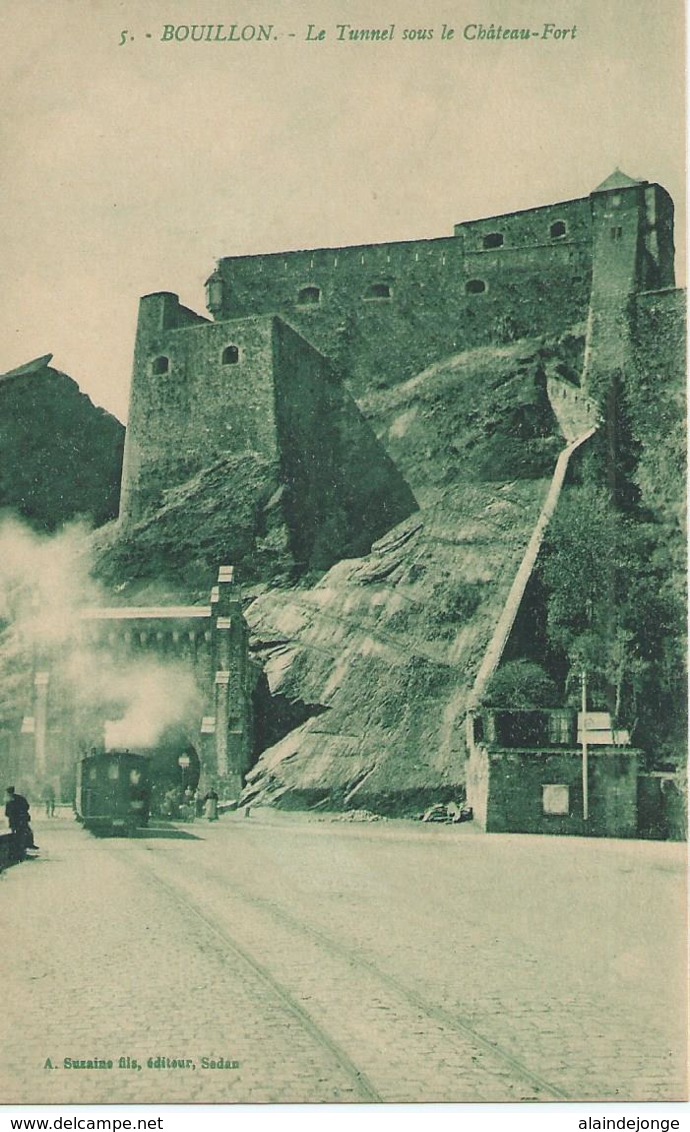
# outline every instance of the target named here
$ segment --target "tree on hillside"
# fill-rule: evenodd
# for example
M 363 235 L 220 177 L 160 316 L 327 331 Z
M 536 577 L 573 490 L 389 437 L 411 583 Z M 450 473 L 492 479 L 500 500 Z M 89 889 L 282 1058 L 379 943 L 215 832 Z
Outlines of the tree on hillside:
M 541 571 L 547 598 L 547 636 L 552 648 L 566 657 L 569 665 L 568 689 L 571 699 L 577 702 L 582 671 L 587 673 L 592 707 L 608 708 L 616 722 L 632 728 L 639 724 L 638 740 L 659 747 L 664 730 L 673 730 L 673 720 L 683 719 L 683 657 L 676 643 L 682 616 L 669 581 L 670 564 L 659 555 L 655 527 L 614 509 L 608 491 L 587 484 L 564 497 L 545 542 Z
M 555 707 L 558 703 L 558 693 L 555 683 L 546 671 L 539 665 L 525 658 L 509 661 L 499 667 L 490 681 L 482 700 L 484 706 L 515 710 L 531 710 Z

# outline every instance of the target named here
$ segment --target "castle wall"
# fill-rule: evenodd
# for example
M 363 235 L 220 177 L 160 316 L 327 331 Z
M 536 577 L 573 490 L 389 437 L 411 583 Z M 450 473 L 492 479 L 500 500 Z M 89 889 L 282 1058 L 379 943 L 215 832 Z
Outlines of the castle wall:
M 222 282 L 222 299 L 213 312 L 218 320 L 272 312 L 279 312 L 320 351 L 335 360 L 355 392 L 402 381 L 457 350 L 534 334 L 558 334 L 586 317 L 591 278 L 591 242 L 589 198 L 460 225 L 449 238 L 221 259 L 217 274 Z M 504 238 L 501 248 L 484 248 L 485 237 L 499 232 Z M 564 225 L 563 235 L 550 235 L 554 224 Z M 486 289 L 472 291 L 480 282 Z
M 649 286 L 662 287 L 673 286 L 673 206 L 668 194 L 658 186 L 639 184 L 621 190 L 614 188 L 594 192 L 591 197 L 594 229 L 592 286 L 583 384 L 589 394 L 601 398 L 606 396 L 616 376 L 624 372 L 631 353 L 632 296 Z
M 676 531 L 679 559 L 677 565 L 680 591 L 684 592 L 686 567 L 684 554 L 686 511 L 685 481 L 682 472 L 686 462 L 687 375 L 686 294 L 683 290 L 668 289 L 637 296 L 633 311 L 634 321 L 631 365 L 625 391 L 630 427 L 635 441 L 641 448 L 636 475 L 642 494 L 643 505 Z
M 673 282 L 673 206 L 668 194 L 658 185 L 632 183 L 621 187 L 613 177 L 591 195 L 594 232 L 592 289 L 590 303 L 582 384 L 584 392 L 600 405 L 605 424 L 593 453 L 613 498 L 622 502 L 629 489 L 626 483 L 624 420 L 627 412 L 625 404 L 634 395 L 634 331 L 637 297 L 649 280 Z
M 327 567 L 339 557 L 355 556 L 368 552 L 373 541 L 418 508 L 412 492 L 342 384 L 331 363 L 285 323 L 276 318 L 274 325 L 275 349 L 276 413 L 282 477 L 289 488 L 284 506 L 291 535 L 293 555 L 297 564 Z
M 281 479 L 287 487 L 283 508 L 290 534 L 290 547 L 294 560 L 303 567 L 320 558 L 317 543 L 324 538 L 339 546 L 345 533 L 344 516 L 334 490 L 336 477 L 338 440 L 333 408 L 337 403 L 339 391 L 337 378 L 331 364 L 298 334 L 276 318 L 273 323 L 276 396 L 276 421 L 281 460 Z
M 636 298 L 634 312 L 634 359 L 637 378 L 643 380 L 649 377 L 649 397 L 655 397 L 659 383 L 676 388 L 684 383 L 686 368 L 686 294 L 684 290 L 670 287 L 660 291 L 640 293 Z
M 644 241 L 645 247 L 644 268 L 641 282 L 644 289 L 649 290 L 675 287 L 674 258 L 674 208 L 672 200 L 668 193 L 657 184 L 645 187 L 645 222 Z
M 125 452 L 121 517 L 130 523 L 159 502 L 165 489 L 185 481 L 219 457 L 251 450 L 281 464 L 281 478 L 289 490 L 282 501 L 291 531 L 293 557 L 298 564 L 326 565 L 336 553 L 365 553 L 373 539 L 416 507 L 410 493 L 342 387 L 343 376 L 354 393 L 394 384 L 460 350 L 505 343 L 525 336 L 559 336 L 589 316 L 583 392 L 607 409 L 609 465 L 616 468 L 615 398 L 631 354 L 631 315 L 637 294 L 647 285 L 669 286 L 673 280 L 673 206 L 661 187 L 634 181 L 618 172 L 588 197 L 457 225 L 452 236 L 438 239 L 221 259 L 207 286 L 214 323 L 181 306 L 175 294 L 161 293 L 141 299 L 130 422 Z
M 564 243 L 568 245 L 579 244 L 588 245 L 591 241 L 591 216 L 588 197 L 522 210 L 517 212 L 467 221 L 455 225 L 454 234 L 462 238 L 466 252 L 478 252 L 487 250 L 484 245 L 487 236 L 496 235 L 503 236 L 502 248 L 506 250 L 548 248 Z M 552 232 L 552 225 L 565 224 L 565 230 L 560 236 Z
M 130 418 L 126 440 L 120 518 L 131 523 L 159 501 L 164 490 L 184 481 L 223 454 L 253 450 L 272 459 L 277 454 L 272 373 L 273 365 L 272 320 L 255 318 L 236 323 L 213 324 L 179 306 L 176 295 L 155 295 L 142 298 L 136 344 Z M 236 350 L 236 361 L 223 361 L 226 350 Z

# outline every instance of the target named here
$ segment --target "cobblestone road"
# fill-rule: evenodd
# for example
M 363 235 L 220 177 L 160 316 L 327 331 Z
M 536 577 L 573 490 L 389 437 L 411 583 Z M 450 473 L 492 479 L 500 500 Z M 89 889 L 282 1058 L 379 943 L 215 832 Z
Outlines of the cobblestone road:
M 117 1103 L 366 1101 L 685 1100 L 685 847 L 673 844 L 480 835 L 470 827 L 431 827 L 397 821 L 358 825 L 255 810 L 249 820 L 229 814 L 218 823 L 151 829 L 132 839 L 95 839 L 65 817 L 36 824 L 41 856 L 1 876 L 5 986 L 0 1083 L 4 1103 Z M 113 1060 L 113 1069 L 65 1069 L 64 1058 Z M 147 1061 L 159 1058 L 192 1063 L 185 1068 L 148 1068 Z M 239 1068 L 202 1068 L 202 1059 L 239 1063 Z M 119 1057 L 136 1060 L 143 1068 L 118 1068 Z

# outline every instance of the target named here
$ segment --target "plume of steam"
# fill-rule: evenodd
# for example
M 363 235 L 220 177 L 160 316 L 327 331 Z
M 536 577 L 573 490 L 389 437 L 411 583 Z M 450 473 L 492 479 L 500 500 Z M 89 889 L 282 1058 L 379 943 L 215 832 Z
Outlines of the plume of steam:
M 37 669 L 54 669 L 71 704 L 101 721 L 110 720 L 108 743 L 109 747 L 152 747 L 166 728 L 202 717 L 202 699 L 192 667 L 181 662 L 163 662 L 150 655 L 124 659 L 102 642 L 84 639 L 80 615 L 82 608 L 111 604 L 90 575 L 91 555 L 89 530 L 76 523 L 51 536 L 37 535 L 16 519 L 4 519 L 0 524 L 0 710 L 8 717 L 26 713 L 31 702 L 33 673 Z
M 85 604 L 99 604 L 98 588 L 89 575 L 90 559 L 87 527 L 73 523 L 54 536 L 38 535 L 16 519 L 6 518 L 0 526 L 0 619 L 11 624 L 18 635 L 31 647 L 54 646 L 73 637 L 76 611 Z
M 136 658 L 125 663 L 119 662 L 104 649 L 90 650 L 73 653 L 69 666 L 69 679 L 76 696 L 77 706 L 90 709 L 99 708 L 105 719 L 105 744 L 107 749 L 126 748 L 153 748 L 162 733 L 171 726 L 201 717 L 203 706 L 201 692 L 190 668 L 180 663 L 162 663 L 148 657 Z

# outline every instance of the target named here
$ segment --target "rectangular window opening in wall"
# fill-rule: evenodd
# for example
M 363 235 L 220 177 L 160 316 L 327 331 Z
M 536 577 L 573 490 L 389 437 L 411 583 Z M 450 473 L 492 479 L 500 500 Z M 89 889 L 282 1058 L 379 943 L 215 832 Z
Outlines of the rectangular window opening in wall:
M 568 785 L 564 784 L 550 784 L 542 786 L 542 812 L 546 815 L 554 815 L 567 816 L 569 813 L 569 795 L 570 789 Z
M 623 230 L 621 226 L 615 226 L 611 228 L 611 238 L 614 240 L 620 240 L 622 237 Z
M 370 285 L 365 293 L 364 298 L 368 300 L 375 299 L 389 299 L 392 297 L 392 293 L 390 285 L 386 283 L 374 283 Z

